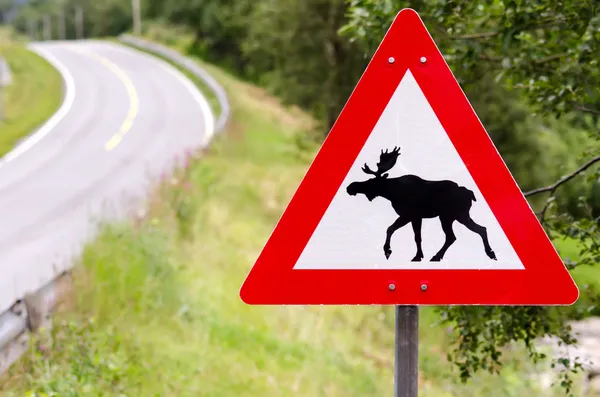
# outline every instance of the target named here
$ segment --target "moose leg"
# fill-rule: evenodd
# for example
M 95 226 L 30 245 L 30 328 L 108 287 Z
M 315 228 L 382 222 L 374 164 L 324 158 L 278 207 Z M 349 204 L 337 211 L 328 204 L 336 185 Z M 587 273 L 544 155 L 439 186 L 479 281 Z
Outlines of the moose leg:
M 445 241 L 441 249 L 434 256 L 431 260 L 433 262 L 441 261 L 447 250 L 456 240 L 456 237 L 453 231 L 452 226 L 454 219 L 450 218 L 440 218 L 442 229 L 445 234 Z
M 386 240 L 384 246 L 384 253 L 386 257 L 388 260 L 392 252 L 390 246 L 391 242 L 391 238 L 394 232 L 407 224 L 408 224 L 409 220 L 405 219 L 406 218 L 399 217 L 392 225 L 388 227 L 386 236 Z
M 469 229 L 480 236 L 483 242 L 484 247 L 486 255 L 491 259 L 497 260 L 496 256 L 489 243 L 486 228 L 478 224 L 473 220 L 468 213 L 467 214 L 460 216 L 457 220 Z
M 417 248 L 417 252 L 415 256 L 412 260 L 413 262 L 420 261 L 422 260 L 424 255 L 423 255 L 421 243 L 422 241 L 421 235 L 422 219 L 417 219 L 412 221 L 412 226 L 414 234 L 415 241 Z

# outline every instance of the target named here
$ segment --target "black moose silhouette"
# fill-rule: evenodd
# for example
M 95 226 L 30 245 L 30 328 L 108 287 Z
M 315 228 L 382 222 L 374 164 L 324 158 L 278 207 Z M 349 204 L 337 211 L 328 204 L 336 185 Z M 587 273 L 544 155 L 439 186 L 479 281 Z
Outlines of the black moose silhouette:
M 364 173 L 375 176 L 371 179 L 351 183 L 347 188 L 347 194 L 354 196 L 360 193 L 365 195 L 370 202 L 378 196 L 389 200 L 398 216 L 397 220 L 387 229 L 386 239 L 383 249 L 387 260 L 392 253 L 390 242 L 393 233 L 411 222 L 418 251 L 412 261 L 419 261 L 423 260 L 421 229 L 423 219 L 439 217 L 442 229 L 445 235 L 445 242 L 439 251 L 432 257 L 431 261 L 441 261 L 449 247 L 457 240 L 452 228 L 454 221 L 458 221 L 472 231 L 480 236 L 483 242 L 485 252 L 490 259 L 496 260 L 496 256 L 488 241 L 486 228 L 474 222 L 469 213 L 473 202 L 477 201 L 472 191 L 449 180 L 433 181 L 425 180 L 415 175 L 406 175 L 395 178 L 388 178 L 387 172 L 395 165 L 400 153 L 400 148 L 396 147 L 390 152 L 382 150 L 377 165 L 377 171 L 372 171 L 366 163 L 362 169 Z

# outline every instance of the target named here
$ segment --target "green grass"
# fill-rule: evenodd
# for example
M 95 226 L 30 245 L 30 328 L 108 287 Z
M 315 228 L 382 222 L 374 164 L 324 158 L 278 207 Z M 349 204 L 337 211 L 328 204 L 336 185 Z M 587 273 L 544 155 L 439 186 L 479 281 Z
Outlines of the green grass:
M 0 120 L 0 156 L 8 152 L 24 137 L 32 132 L 55 113 L 61 105 L 63 89 L 63 81 L 58 71 L 43 58 L 24 47 L 23 44 L 0 40 L 0 54 L 7 60 L 13 75 L 13 81 L 11 85 L 4 88 L 2 93 L 6 120 Z
M 240 82 L 211 65 L 204 65 L 229 91 L 234 116 L 225 134 L 219 135 L 209 151 L 195 155 L 190 164 L 156 187 L 144 219 L 104 227 L 98 239 L 86 247 L 80 264 L 74 272 L 75 291 L 64 303 L 51 334 L 42 333 L 27 355 L 0 380 L 0 390 L 4 396 L 262 396 L 354 396 L 359 397 L 393 395 L 393 307 L 354 307 L 253 307 L 242 304 L 238 290 L 317 149 L 299 139 L 312 125 L 312 120 L 296 109 L 286 109 L 258 88 Z M 527 378 L 537 370 L 523 359 L 518 350 L 509 353 L 508 365 L 498 377 L 482 373 L 463 386 L 445 359 L 448 348 L 445 330 L 437 324 L 433 308 L 421 309 L 420 346 L 420 396 L 543 396 Z
M 597 266 L 581 265 L 572 270 L 571 273 L 578 286 L 588 285 L 600 291 L 600 271 Z M 563 259 L 567 259 L 572 261 L 576 261 L 580 258 L 581 252 L 581 241 L 577 239 L 566 237 L 562 238 L 554 238 L 553 243 L 559 253 Z

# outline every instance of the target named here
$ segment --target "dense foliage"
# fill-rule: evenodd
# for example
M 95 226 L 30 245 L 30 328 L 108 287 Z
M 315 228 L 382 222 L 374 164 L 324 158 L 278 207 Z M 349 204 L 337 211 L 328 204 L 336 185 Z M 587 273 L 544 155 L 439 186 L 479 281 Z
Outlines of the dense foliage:
M 490 2 L 365 0 L 350 0 L 349 20 L 343 31 L 369 53 L 373 51 L 399 9 L 409 7 L 418 10 L 463 87 L 473 102 L 512 170 L 517 172 L 524 167 L 543 180 L 547 169 L 561 170 L 562 181 L 577 174 L 577 167 L 561 168 L 557 155 L 544 152 L 549 136 L 554 135 L 569 143 L 562 160 L 575 159 L 578 164 L 593 164 L 600 159 L 598 123 L 600 104 L 597 87 L 600 73 L 595 55 L 600 47 L 600 9 L 597 1 L 494 1 Z M 457 346 L 451 358 L 459 367 L 464 378 L 479 369 L 495 370 L 500 363 L 499 348 L 512 341 L 523 341 L 530 350 L 533 359 L 540 357 L 531 343 L 535 338 L 548 334 L 558 335 L 567 345 L 573 342 L 564 321 L 569 317 L 583 316 L 595 310 L 596 292 L 582 288 L 582 299 L 574 308 L 566 309 L 539 307 L 440 308 L 443 319 L 455 325 Z M 542 205 L 539 216 L 550 234 L 568 235 L 578 238 L 583 246 L 579 262 L 570 265 L 596 264 L 600 258 L 598 239 L 598 205 L 582 186 L 563 186 L 555 181 L 546 189 L 533 189 L 529 195 L 550 194 Z M 579 366 L 568 360 L 559 360 L 558 364 L 566 370 L 563 386 L 569 391 L 570 386 L 567 369 L 576 370 Z M 593 186 L 599 175 L 597 167 L 588 170 L 588 186 Z M 572 196 L 568 201 L 555 200 L 555 195 L 559 190 Z M 492 118 L 487 115 L 493 109 L 500 109 Z
M 600 257 L 597 218 L 600 214 L 600 190 L 598 182 L 600 94 L 600 70 L 597 55 L 600 51 L 600 13 L 598 0 L 496 0 L 490 1 L 404 0 L 144 0 L 143 20 L 187 27 L 196 38 L 188 50 L 221 65 L 277 94 L 285 103 L 298 105 L 312 112 L 322 123 L 322 131 L 327 131 L 334 121 L 375 49 L 397 12 L 404 7 L 411 7 L 419 12 L 522 189 L 530 193 L 531 201 L 551 236 L 566 235 L 578 240 L 583 248 L 577 262 L 568 262 L 571 267 L 597 264 Z M 531 341 L 540 335 L 555 334 L 570 342 L 563 320 L 595 312 L 595 292 L 582 288 L 582 298 L 574 308 L 439 308 L 443 319 L 455 325 L 458 346 L 453 356 L 466 377 L 479 368 L 494 369 L 499 363 L 498 349 L 511 341 L 525 341 L 536 357 Z M 30 0 L 28 6 L 22 7 L 13 22 L 17 29 L 27 33 L 31 21 L 46 13 L 57 15 L 59 10 L 65 11 L 68 37 L 74 38 L 74 8 L 83 8 L 86 36 L 116 35 L 131 29 L 131 3 L 120 0 Z

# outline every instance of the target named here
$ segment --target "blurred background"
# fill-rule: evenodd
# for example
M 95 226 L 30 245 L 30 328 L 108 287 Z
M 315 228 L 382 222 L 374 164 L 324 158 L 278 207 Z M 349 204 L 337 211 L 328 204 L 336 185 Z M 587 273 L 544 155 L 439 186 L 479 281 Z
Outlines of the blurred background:
M 172 182 L 157 185 L 143 218 L 104 226 L 97 240 L 87 246 L 74 276 L 75 287 L 50 334 L 41 337 L 28 354 L 6 373 L 0 388 L 7 395 L 52 396 L 64 395 L 267 396 L 372 396 L 392 393 L 393 345 L 393 308 L 246 307 L 237 298 L 241 283 L 397 12 L 406 6 L 417 10 L 507 164 L 577 282 L 582 296 L 574 306 L 561 308 L 443 307 L 422 309 L 420 383 L 422 396 L 550 396 L 572 391 L 594 395 L 593 381 L 583 381 L 593 366 L 584 371 L 563 351 L 542 356 L 552 337 L 573 345 L 571 325 L 590 333 L 590 343 L 576 352 L 600 359 L 600 329 L 596 287 L 600 284 L 598 219 L 600 215 L 599 130 L 600 102 L 600 7 L 596 1 L 533 1 L 265 0 L 0 0 L 0 53 L 9 65 L 15 81 L 4 90 L 5 119 L 0 125 L 0 148 L 6 152 L 23 136 L 55 111 L 61 102 L 61 76 L 24 46 L 30 41 L 98 39 L 116 42 L 122 34 L 134 35 L 175 50 L 206 68 L 226 90 L 233 110 L 228 126 L 207 151 L 194 155 L 189 165 L 175 172 Z M 211 96 L 199 80 L 187 73 L 207 96 Z

